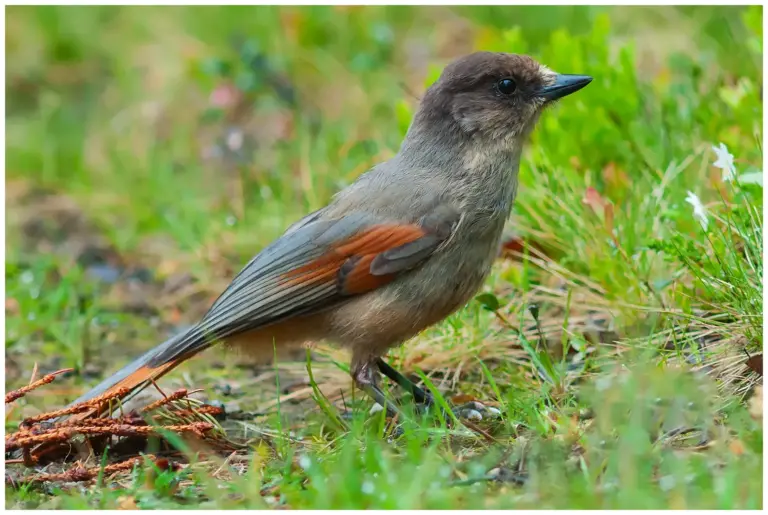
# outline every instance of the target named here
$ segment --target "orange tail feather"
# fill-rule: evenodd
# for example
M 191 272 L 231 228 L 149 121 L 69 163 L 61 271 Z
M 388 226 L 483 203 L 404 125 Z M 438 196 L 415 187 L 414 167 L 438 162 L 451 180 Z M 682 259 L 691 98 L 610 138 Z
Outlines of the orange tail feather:
M 185 361 L 206 348 L 210 345 L 209 341 L 198 337 L 194 330 L 170 339 L 147 352 L 112 375 L 73 402 L 70 406 L 85 403 L 92 404 L 92 409 L 77 413 L 73 418 L 80 420 L 96 415 L 101 415 L 110 407 L 110 403 L 114 406 L 117 401 L 128 398 L 141 390 Z M 178 348 L 182 351 L 177 353 Z
M 90 400 L 93 404 L 92 409 L 73 415 L 70 419 L 80 420 L 95 416 L 99 416 L 109 409 L 111 404 L 113 409 L 117 402 L 130 396 L 137 393 L 157 379 L 158 379 L 187 359 L 178 359 L 154 368 L 145 365 L 116 383 L 102 394 Z M 99 399 L 104 399 L 103 402 L 98 402 Z

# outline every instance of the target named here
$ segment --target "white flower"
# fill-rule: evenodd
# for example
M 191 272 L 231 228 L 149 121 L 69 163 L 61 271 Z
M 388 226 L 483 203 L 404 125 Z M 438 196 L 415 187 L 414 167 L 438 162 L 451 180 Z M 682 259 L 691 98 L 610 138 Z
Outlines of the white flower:
M 693 206 L 693 213 L 694 217 L 698 220 L 704 230 L 706 230 L 708 226 L 708 222 L 707 211 L 706 209 L 697 195 L 690 191 L 688 191 L 687 194 L 686 201 Z
M 725 145 L 721 142 L 719 147 L 712 146 L 712 148 L 716 155 L 717 159 L 714 164 L 714 166 L 723 170 L 722 180 L 727 182 L 732 180 L 736 177 L 736 172 L 734 164 L 734 156 L 730 153 Z

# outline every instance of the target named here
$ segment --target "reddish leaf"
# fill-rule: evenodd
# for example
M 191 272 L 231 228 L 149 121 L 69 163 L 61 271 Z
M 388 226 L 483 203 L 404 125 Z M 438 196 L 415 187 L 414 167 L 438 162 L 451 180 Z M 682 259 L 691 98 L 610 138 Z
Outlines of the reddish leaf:
M 20 311 L 19 303 L 16 299 L 12 297 L 8 297 L 5 301 L 5 308 L 7 313 L 11 315 L 17 315 Z
M 583 198 L 583 203 L 591 208 L 594 213 L 599 216 L 602 216 L 606 229 L 609 234 L 612 234 L 614 226 L 614 207 L 612 203 L 601 196 L 599 192 L 594 187 L 588 187 Z
M 526 246 L 537 251 L 542 254 L 549 256 L 549 254 L 543 246 L 534 241 L 529 238 L 525 239 L 515 234 L 506 233 L 502 238 L 500 253 L 499 257 L 512 257 L 509 255 L 522 254 Z
M 744 445 L 741 441 L 737 439 L 730 442 L 729 449 L 733 454 L 737 456 L 741 456 L 745 451 Z
M 747 359 L 745 363 L 749 369 L 753 371 L 762 377 L 763 375 L 763 354 L 759 353 L 751 356 Z
M 459 394 L 455 396 L 454 396 L 450 399 L 453 404 L 456 405 L 466 404 L 466 403 L 477 400 L 472 396 L 467 394 Z
M 232 107 L 240 101 L 241 93 L 234 85 L 227 83 L 222 83 L 213 90 L 209 98 L 209 103 L 214 107 L 222 109 L 227 109 Z
M 586 191 L 583 199 L 583 203 L 591 208 L 595 213 L 599 215 L 603 213 L 605 202 L 604 200 L 596 189 L 592 187 L 588 187 Z
M 510 238 L 503 241 L 502 244 L 503 249 L 510 251 L 517 252 L 523 252 L 523 239 L 517 236 L 514 236 Z

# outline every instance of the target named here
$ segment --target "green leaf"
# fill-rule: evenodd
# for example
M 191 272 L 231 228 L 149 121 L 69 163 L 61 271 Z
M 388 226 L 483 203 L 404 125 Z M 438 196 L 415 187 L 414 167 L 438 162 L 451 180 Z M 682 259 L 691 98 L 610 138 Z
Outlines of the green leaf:
M 486 310 L 491 311 L 495 311 L 499 309 L 500 303 L 496 296 L 491 293 L 484 293 L 477 296 L 476 300 L 481 303 Z

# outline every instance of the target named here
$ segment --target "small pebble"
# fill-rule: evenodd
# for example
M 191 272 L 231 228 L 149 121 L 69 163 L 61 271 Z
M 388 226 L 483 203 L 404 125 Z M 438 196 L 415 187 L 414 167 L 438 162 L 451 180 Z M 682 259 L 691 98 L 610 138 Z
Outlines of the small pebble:
M 462 416 L 466 419 L 472 421 L 482 421 L 483 418 L 481 413 L 478 411 L 474 409 L 470 409 L 462 412 Z
M 493 417 L 498 418 L 501 416 L 501 411 L 497 408 L 489 406 L 485 408 L 487 412 L 493 416 Z
M 87 268 L 86 273 L 91 278 L 102 281 L 109 284 L 116 282 L 120 278 L 122 271 L 116 267 L 108 264 L 93 264 Z
M 225 411 L 228 414 L 233 415 L 231 414 L 241 413 L 242 411 L 241 407 L 240 406 L 237 402 L 229 402 L 224 405 Z

